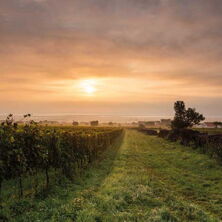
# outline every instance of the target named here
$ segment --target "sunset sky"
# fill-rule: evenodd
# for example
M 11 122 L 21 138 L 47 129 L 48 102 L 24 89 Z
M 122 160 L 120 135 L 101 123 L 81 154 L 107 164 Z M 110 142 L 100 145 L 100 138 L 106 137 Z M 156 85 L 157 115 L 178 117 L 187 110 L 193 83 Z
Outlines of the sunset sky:
M 0 113 L 57 113 L 153 115 L 170 115 L 173 111 L 173 101 L 178 100 L 183 100 L 190 106 L 194 106 L 201 112 L 208 116 L 222 116 L 222 0 L 216 0 L 0 0 L 0 97 L 1 105 Z

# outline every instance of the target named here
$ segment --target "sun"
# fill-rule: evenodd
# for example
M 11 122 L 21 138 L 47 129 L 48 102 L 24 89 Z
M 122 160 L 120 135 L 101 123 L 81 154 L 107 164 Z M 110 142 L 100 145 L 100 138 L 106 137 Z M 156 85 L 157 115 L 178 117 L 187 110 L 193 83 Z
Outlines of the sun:
M 91 95 L 95 93 L 96 91 L 96 81 L 93 79 L 85 79 L 87 80 L 82 80 L 80 84 L 80 85 L 82 89 L 82 91 L 83 91 L 89 95 Z

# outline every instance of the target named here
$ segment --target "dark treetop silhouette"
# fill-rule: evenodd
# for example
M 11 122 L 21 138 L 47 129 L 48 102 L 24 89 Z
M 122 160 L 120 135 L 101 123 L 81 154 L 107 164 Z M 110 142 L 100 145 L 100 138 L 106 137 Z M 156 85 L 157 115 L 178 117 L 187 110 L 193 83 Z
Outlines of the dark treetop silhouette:
M 175 115 L 171 125 L 173 129 L 184 129 L 198 124 L 202 121 L 205 120 L 205 117 L 201 114 L 197 112 L 196 112 L 195 108 L 190 108 L 186 109 L 185 104 L 183 101 L 176 101 L 174 105 Z

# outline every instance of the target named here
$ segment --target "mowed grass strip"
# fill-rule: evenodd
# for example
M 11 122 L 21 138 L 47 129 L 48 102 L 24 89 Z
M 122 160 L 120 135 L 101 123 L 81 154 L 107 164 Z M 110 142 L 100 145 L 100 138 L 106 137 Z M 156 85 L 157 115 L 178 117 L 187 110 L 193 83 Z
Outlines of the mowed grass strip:
M 100 161 L 88 170 L 74 183 L 67 182 L 64 186 L 59 185 L 55 187 L 53 191 L 47 198 L 34 200 L 28 204 L 26 211 L 15 217 L 12 217 L 12 221 L 66 221 L 87 222 L 102 221 L 109 222 L 136 221 L 140 222 L 151 221 L 157 222 L 164 221 L 174 222 L 175 221 L 221 221 L 222 217 L 222 167 L 214 160 L 189 148 L 152 136 L 148 136 L 133 130 L 127 130 L 125 136 L 123 143 L 119 149 L 112 148 L 106 151 Z
M 148 136 L 142 134 L 135 131 L 127 131 L 124 142 L 115 159 L 111 173 L 106 178 L 101 185 L 100 189 L 87 199 L 86 204 L 84 209 L 78 213 L 77 221 L 219 221 L 222 217 L 222 193 L 221 189 L 222 181 L 222 167 L 207 156 L 194 151 L 190 148 L 178 145 L 156 137 Z

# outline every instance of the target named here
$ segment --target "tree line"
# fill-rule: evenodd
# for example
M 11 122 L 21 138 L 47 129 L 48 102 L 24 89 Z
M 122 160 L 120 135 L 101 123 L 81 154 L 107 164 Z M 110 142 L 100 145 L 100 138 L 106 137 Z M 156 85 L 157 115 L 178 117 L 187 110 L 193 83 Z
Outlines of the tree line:
M 173 142 L 179 141 L 183 145 L 187 146 L 191 146 L 196 149 L 199 148 L 203 153 L 207 153 L 216 158 L 222 161 L 222 134 L 218 134 L 210 135 L 206 132 L 202 132 L 198 130 L 193 129 L 192 127 L 198 124 L 206 118 L 202 114 L 198 113 L 195 108 L 186 108 L 184 101 L 177 101 L 174 105 L 175 114 L 174 118 L 171 123 L 171 129 L 160 129 L 159 131 L 151 129 L 141 128 L 139 130 L 149 135 L 155 135 L 169 140 Z M 220 122 L 216 122 L 218 126 L 221 125 Z

